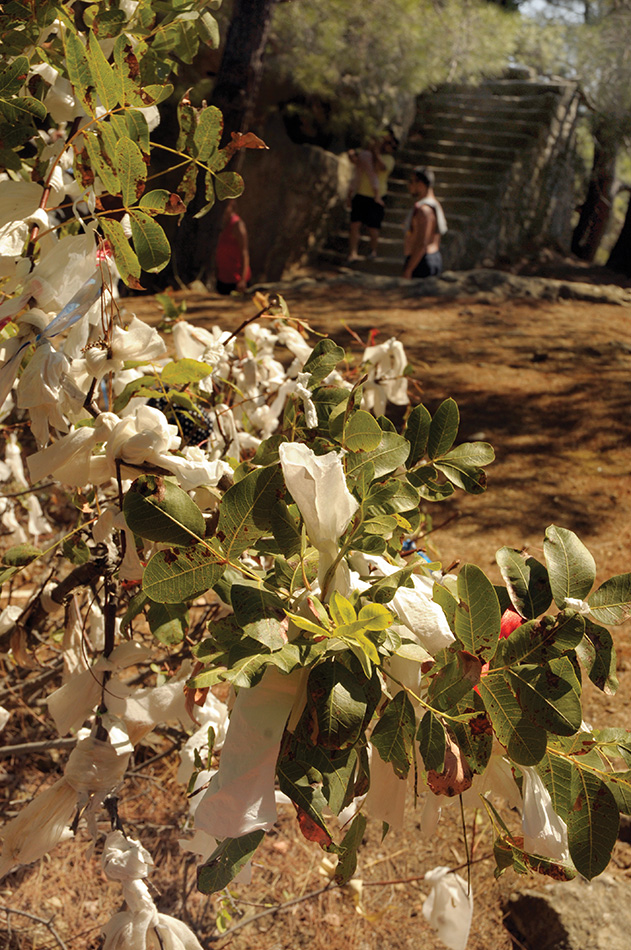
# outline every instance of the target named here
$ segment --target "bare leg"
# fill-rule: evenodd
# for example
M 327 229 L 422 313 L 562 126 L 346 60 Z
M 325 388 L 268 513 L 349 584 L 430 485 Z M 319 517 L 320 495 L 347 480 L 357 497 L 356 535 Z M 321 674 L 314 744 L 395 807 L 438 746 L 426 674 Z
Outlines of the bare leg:
M 358 250 L 361 226 L 361 222 L 357 221 L 350 223 L 349 244 L 349 254 L 348 261 L 359 260 Z
M 371 247 L 371 257 L 377 257 L 377 251 L 379 239 L 379 229 L 374 229 L 370 228 L 369 231 L 369 235 Z

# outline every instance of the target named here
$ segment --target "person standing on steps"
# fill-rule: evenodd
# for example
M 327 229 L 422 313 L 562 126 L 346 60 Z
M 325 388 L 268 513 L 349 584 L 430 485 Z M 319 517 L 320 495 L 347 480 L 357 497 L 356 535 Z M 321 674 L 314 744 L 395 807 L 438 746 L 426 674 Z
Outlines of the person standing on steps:
M 219 236 L 215 255 L 216 289 L 219 294 L 228 295 L 234 291 L 244 292 L 251 277 L 248 235 L 246 227 L 243 221 L 236 211 L 236 204 L 233 198 L 226 202 L 222 218 L 222 229 Z
M 428 168 L 420 167 L 413 170 L 408 186 L 410 193 L 415 200 L 414 205 L 406 219 L 404 245 L 405 260 L 403 277 L 408 279 L 438 276 L 442 273 L 443 267 L 442 255 L 440 249 L 441 238 L 447 231 L 447 224 L 443 209 L 433 191 L 435 178 L 433 171 Z
M 399 143 L 392 130 L 388 129 L 384 137 L 374 142 L 368 149 L 348 152 L 349 157 L 356 169 L 351 208 L 348 262 L 360 260 L 358 250 L 362 224 L 368 229 L 371 248 L 370 258 L 376 259 L 379 239 L 379 233 L 385 213 L 385 198 L 388 188 L 388 179 L 394 168 L 395 162 L 394 155 Z

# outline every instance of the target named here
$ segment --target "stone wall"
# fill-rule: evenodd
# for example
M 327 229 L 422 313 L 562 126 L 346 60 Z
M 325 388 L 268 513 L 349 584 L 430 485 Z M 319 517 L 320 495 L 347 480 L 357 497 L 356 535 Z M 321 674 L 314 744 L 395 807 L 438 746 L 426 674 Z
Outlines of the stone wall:
M 279 114 L 274 114 L 259 133 L 268 146 L 270 151 L 248 151 L 243 171 L 246 187 L 238 203 L 239 212 L 248 227 L 253 280 L 267 282 L 279 280 L 287 270 L 303 261 L 324 236 L 332 209 L 341 206 L 344 189 L 344 166 L 343 159 L 317 146 L 295 144 L 289 139 Z

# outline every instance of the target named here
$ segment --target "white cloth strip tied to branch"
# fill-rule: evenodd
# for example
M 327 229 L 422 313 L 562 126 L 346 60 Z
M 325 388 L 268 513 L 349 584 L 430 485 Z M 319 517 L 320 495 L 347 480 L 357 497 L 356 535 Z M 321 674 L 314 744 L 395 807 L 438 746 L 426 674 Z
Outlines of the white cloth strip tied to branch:
M 96 796 L 99 802 L 121 782 L 133 748 L 122 725 L 109 721 L 109 742 L 89 736 L 79 741 L 69 758 L 63 778 L 35 797 L 3 830 L 4 839 L 0 862 L 0 879 L 18 865 L 29 864 L 39 859 L 62 841 L 72 836 L 70 826 L 80 802 L 85 803 L 90 796 Z
M 108 878 L 121 883 L 124 898 L 128 909 L 114 915 L 103 927 L 104 942 L 103 950 L 202 950 L 201 945 L 191 930 L 182 922 L 158 911 L 144 881 L 153 866 L 151 855 L 137 840 L 128 838 L 120 831 L 113 831 L 106 838 L 102 858 L 103 871 Z
M 432 889 L 430 894 L 423 904 L 423 914 L 444 944 L 451 950 L 465 950 L 470 930 L 473 911 L 473 896 L 466 882 L 457 874 L 450 872 L 450 868 L 440 866 L 426 873 L 425 880 L 430 884 Z
M 257 686 L 240 689 L 233 707 L 218 770 L 195 812 L 195 827 L 219 839 L 238 837 L 260 829 L 269 830 L 276 822 L 275 781 L 276 765 L 285 726 L 302 682 L 301 672 L 283 675 L 275 668 L 268 668 Z
M 523 776 L 523 798 L 522 827 L 524 838 L 524 849 L 528 852 L 565 863 L 570 860 L 566 823 L 554 811 L 551 797 L 535 767 L 520 765 Z

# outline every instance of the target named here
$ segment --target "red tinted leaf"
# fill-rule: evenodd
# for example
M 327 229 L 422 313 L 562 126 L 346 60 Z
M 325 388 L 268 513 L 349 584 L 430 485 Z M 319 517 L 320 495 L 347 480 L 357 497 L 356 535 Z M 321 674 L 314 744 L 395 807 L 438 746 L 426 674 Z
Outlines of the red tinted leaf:
M 328 847 L 332 842 L 330 835 L 322 828 L 299 806 L 295 806 L 297 811 L 297 820 L 302 834 L 307 840 L 315 842 L 324 847 Z

